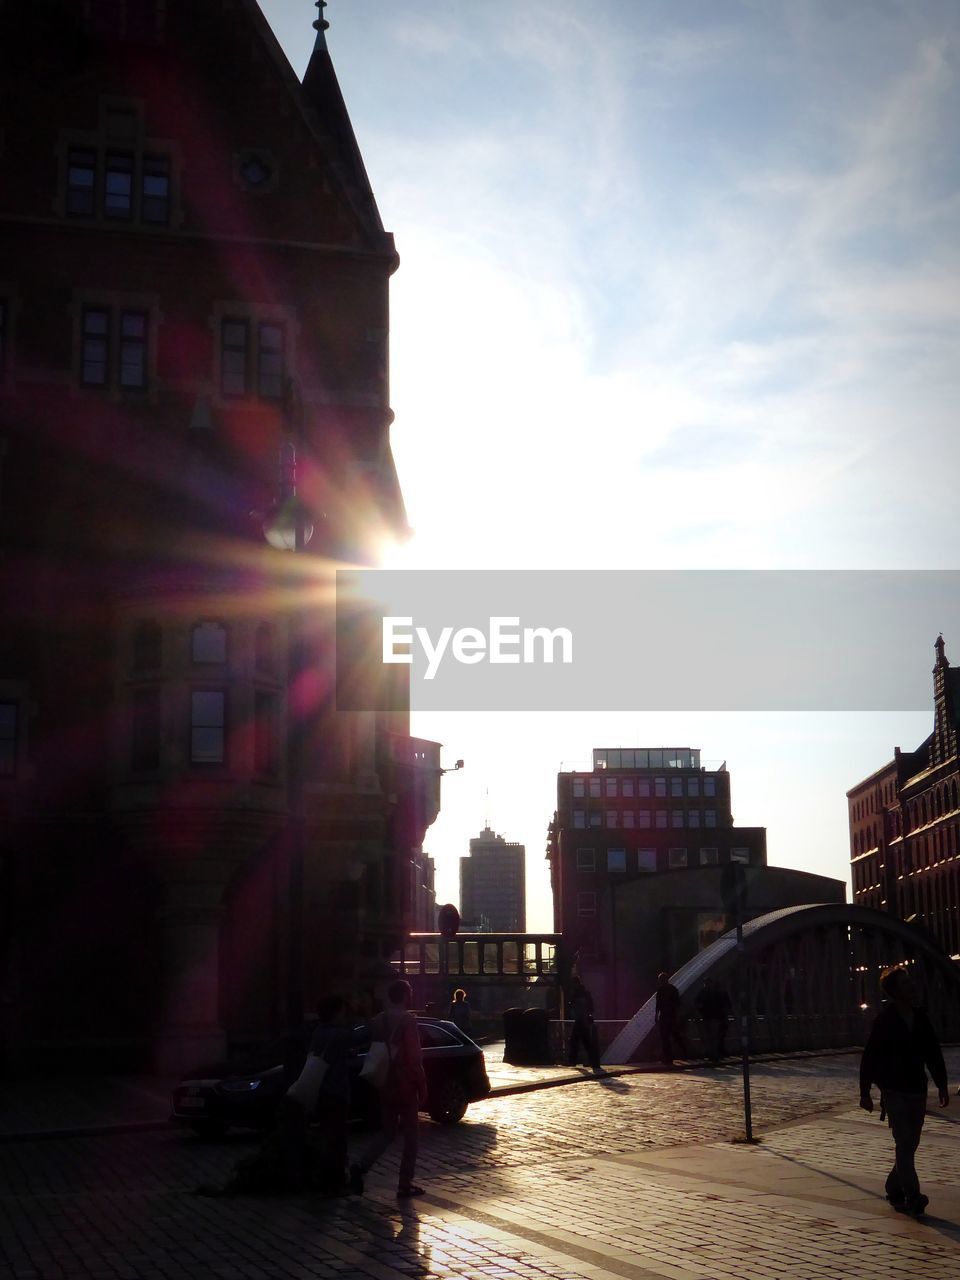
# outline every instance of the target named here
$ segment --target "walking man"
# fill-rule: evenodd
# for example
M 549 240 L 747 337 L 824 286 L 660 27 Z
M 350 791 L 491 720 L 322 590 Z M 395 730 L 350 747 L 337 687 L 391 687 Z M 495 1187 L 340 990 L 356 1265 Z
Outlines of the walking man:
M 355 1194 L 363 1194 L 365 1174 L 399 1134 L 403 1137 L 397 1196 L 401 1198 L 422 1195 L 424 1190 L 414 1183 L 418 1144 L 419 1108 L 427 1104 L 427 1085 L 416 1018 L 409 1008 L 412 997 L 410 983 L 398 978 L 387 989 L 388 1007 L 373 1019 L 371 1026 L 374 1040 L 385 1042 L 389 1048 L 390 1066 L 386 1079 L 380 1089 L 381 1117 L 381 1132 L 374 1137 L 358 1161 L 351 1166 L 349 1177 L 350 1190 Z
M 579 977 L 573 979 L 570 987 L 569 1000 L 570 1011 L 573 1016 L 573 1028 L 570 1036 L 568 1057 L 570 1066 L 577 1066 L 581 1045 L 595 1075 L 602 1074 L 597 1035 L 594 1019 L 594 1004 L 592 996 Z
M 731 1002 L 726 990 L 714 978 L 706 977 L 695 1003 L 697 1012 L 701 1020 L 704 1045 L 711 1066 L 717 1066 L 726 1053 L 725 1044 L 729 1018 L 731 1011 Z
M 921 1192 L 914 1163 L 914 1156 L 919 1144 L 925 1117 L 928 1083 L 925 1068 L 929 1071 L 938 1090 L 940 1107 L 949 1105 L 945 1064 L 935 1033 L 925 1013 L 918 1007 L 919 997 L 914 977 L 904 965 L 885 970 L 879 984 L 887 1000 L 874 1021 L 860 1064 L 860 1107 L 869 1112 L 874 1109 L 870 1086 L 877 1083 L 881 1094 L 881 1118 L 886 1115 L 895 1145 L 895 1163 L 886 1180 L 886 1197 L 893 1207 L 916 1217 L 921 1216 L 930 1202 Z
M 669 980 L 669 976 L 665 971 L 658 974 L 655 1009 L 655 1022 L 659 1030 L 661 1045 L 661 1060 L 666 1065 L 672 1065 L 675 1057 L 675 1047 L 679 1048 L 681 1054 L 684 1058 L 688 1055 L 681 1027 L 681 999 L 679 991 Z

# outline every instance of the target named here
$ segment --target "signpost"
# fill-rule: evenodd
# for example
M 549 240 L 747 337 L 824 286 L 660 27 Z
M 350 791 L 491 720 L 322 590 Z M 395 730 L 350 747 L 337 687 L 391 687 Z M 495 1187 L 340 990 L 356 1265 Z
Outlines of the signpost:
M 737 935 L 737 976 L 738 996 L 737 1003 L 739 1018 L 744 1102 L 745 1136 L 748 1143 L 753 1143 L 749 1061 L 749 976 L 744 955 L 743 930 L 743 914 L 746 906 L 748 889 L 746 872 L 743 864 L 731 863 L 724 866 L 721 879 L 721 895 L 725 911 L 734 916 Z

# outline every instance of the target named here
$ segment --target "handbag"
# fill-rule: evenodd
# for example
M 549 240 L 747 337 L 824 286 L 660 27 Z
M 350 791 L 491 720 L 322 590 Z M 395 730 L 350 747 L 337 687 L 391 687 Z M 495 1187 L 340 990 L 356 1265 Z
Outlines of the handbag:
M 386 1082 L 390 1069 L 392 1057 L 389 1046 L 385 1040 L 373 1040 L 367 1052 L 360 1073 L 360 1078 L 377 1089 L 381 1089 Z
M 309 1053 L 300 1075 L 296 1081 L 288 1088 L 286 1096 L 299 1104 L 308 1113 L 312 1113 L 316 1107 L 320 1087 L 328 1068 L 325 1056 Z

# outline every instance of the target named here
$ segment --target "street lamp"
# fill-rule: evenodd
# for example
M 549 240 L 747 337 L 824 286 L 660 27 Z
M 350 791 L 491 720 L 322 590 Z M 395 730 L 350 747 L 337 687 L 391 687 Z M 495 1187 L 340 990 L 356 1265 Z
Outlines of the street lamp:
M 288 812 L 286 848 L 287 876 L 287 976 L 285 1005 L 286 1041 L 284 1066 L 287 1077 L 294 1078 L 302 1066 L 304 1010 L 303 967 L 303 924 L 305 839 L 303 723 L 294 703 L 305 666 L 302 613 L 294 599 L 289 614 L 286 692 L 286 751 Z M 274 548 L 301 554 L 315 531 L 311 516 L 297 494 L 297 452 L 303 437 L 302 404 L 291 379 L 287 381 L 284 399 L 284 438 L 280 450 L 279 496 L 261 523 L 265 539 Z

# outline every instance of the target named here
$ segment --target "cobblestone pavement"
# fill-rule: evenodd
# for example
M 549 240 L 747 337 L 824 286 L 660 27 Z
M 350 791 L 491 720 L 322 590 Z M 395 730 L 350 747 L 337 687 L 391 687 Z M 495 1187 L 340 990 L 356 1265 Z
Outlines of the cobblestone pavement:
M 496 1099 L 472 1107 L 464 1124 L 450 1130 L 424 1122 L 419 1173 L 428 1197 L 397 1207 L 395 1153 L 373 1172 L 363 1200 L 322 1201 L 316 1197 L 209 1199 L 192 1194 L 198 1183 L 222 1181 L 253 1140 L 242 1136 L 207 1145 L 178 1130 L 14 1143 L 0 1148 L 0 1273 L 28 1280 L 80 1276 L 157 1280 L 192 1278 L 336 1277 L 340 1280 L 454 1280 L 597 1280 L 669 1277 L 673 1280 L 760 1280 L 767 1277 L 953 1280 L 960 1270 L 960 1113 L 930 1116 L 918 1165 L 938 1216 L 921 1225 L 892 1212 L 879 1197 L 892 1149 L 885 1126 L 851 1107 L 857 1094 L 855 1057 L 786 1060 L 754 1068 L 754 1122 L 763 1146 L 732 1145 L 728 1140 L 742 1130 L 742 1082 L 733 1069 L 630 1076 Z M 951 1053 L 953 1079 L 958 1073 L 960 1054 Z

